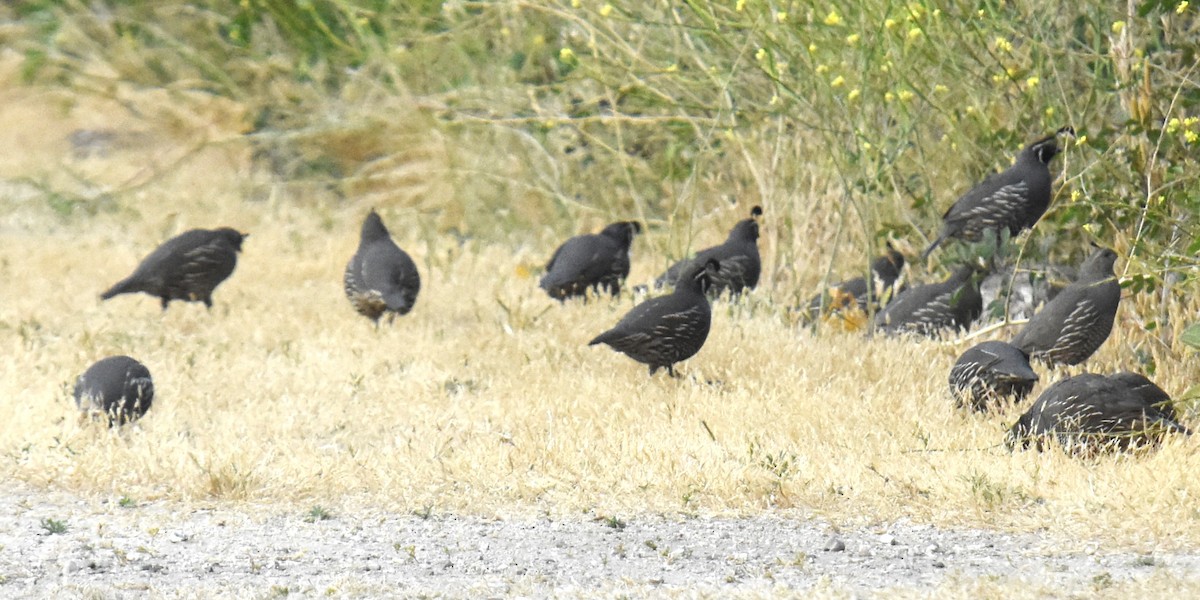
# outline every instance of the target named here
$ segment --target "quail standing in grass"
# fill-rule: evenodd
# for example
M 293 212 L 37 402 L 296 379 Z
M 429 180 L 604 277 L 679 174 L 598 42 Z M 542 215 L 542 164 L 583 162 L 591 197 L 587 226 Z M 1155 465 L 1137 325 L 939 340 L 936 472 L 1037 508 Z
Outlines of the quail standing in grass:
M 215 288 L 233 273 L 244 238 L 248 235 L 226 227 L 211 230 L 195 229 L 183 233 L 165 242 L 144 259 L 130 276 L 117 283 L 100 296 L 103 301 L 120 294 L 143 292 L 161 299 L 162 310 L 166 310 L 171 300 L 202 302 L 208 308 L 212 307 L 212 294 Z
M 1128 373 L 1107 377 L 1099 374 L 1085 373 L 1058 382 L 1048 388 L 1010 430 L 1006 443 L 1010 448 L 1035 446 L 1039 450 L 1043 450 L 1048 440 L 1054 439 L 1072 453 L 1089 454 L 1106 450 L 1122 450 L 1156 444 L 1168 433 L 1190 434 L 1189 429 L 1179 423 L 1167 397 L 1166 403 L 1137 380 L 1148 382 L 1144 377 L 1130 378 Z
M 912 287 L 901 293 L 877 314 L 874 321 L 874 329 L 888 334 L 915 333 L 932 337 L 937 335 L 946 328 L 964 331 L 982 314 L 982 301 L 978 287 L 978 270 L 971 265 L 960 265 L 945 281 Z
M 420 289 L 421 282 L 416 266 L 408 254 L 395 244 L 378 214 L 372 209 L 363 222 L 358 249 L 347 265 L 344 275 L 344 290 L 355 310 L 378 324 L 379 319 L 387 312 L 390 321 L 397 315 L 405 315 L 412 309 Z
M 1112 270 L 1118 255 L 1110 249 L 1099 248 L 1081 265 L 1078 279 L 1062 291 L 1033 316 L 1011 343 L 1034 358 L 1052 367 L 1059 364 L 1074 365 L 1081 363 L 1093 355 L 1110 335 L 1120 300 L 1121 289 Z
M 853 303 L 864 313 L 879 309 L 883 298 L 889 298 L 896 292 L 893 288 L 905 263 L 904 256 L 893 248 L 890 241 L 887 245 L 887 253 L 872 260 L 871 265 L 872 280 L 870 286 L 864 277 L 856 277 L 833 285 L 824 293 L 813 296 L 808 305 L 808 312 L 811 319 L 820 316 L 823 307 L 826 312 L 843 310 Z
M 675 363 L 688 359 L 700 350 L 707 338 L 711 324 L 711 309 L 706 294 L 713 278 L 722 268 L 716 259 L 708 259 L 704 264 L 694 263 L 682 275 L 671 294 L 650 299 L 636 306 L 612 328 L 591 340 L 588 346 L 603 343 L 637 361 L 648 365 L 650 374 L 654 374 L 662 367 L 673 377 L 677 376 L 673 367 Z
M 979 241 L 985 231 L 994 230 L 998 246 L 1002 230 L 1008 230 L 1010 236 L 1015 236 L 1026 229 L 1032 228 L 1048 208 L 1051 199 L 1053 178 L 1047 165 L 1060 151 L 1057 139 L 1059 135 L 1074 136 L 1074 129 L 1068 126 L 1060 129 L 1055 134 L 1032 143 L 1019 153 L 1014 164 L 1004 171 L 987 178 L 953 203 L 943 216 L 943 226 L 938 236 L 922 255 L 923 261 L 946 239 L 957 239 L 974 242 Z
M 981 412 L 1008 402 L 1020 402 L 1028 396 L 1039 378 L 1030 365 L 1028 356 L 1019 349 L 1003 341 L 985 341 L 970 348 L 959 357 L 949 373 L 949 386 L 958 408 L 968 407 Z
M 574 296 L 585 296 L 589 287 L 598 292 L 602 289 L 614 296 L 619 294 L 622 282 L 628 275 L 630 268 L 630 248 L 634 236 L 641 231 L 640 223 L 625 221 L 608 225 L 598 234 L 576 236 L 569 239 L 557 249 L 546 266 L 546 272 L 539 284 L 551 297 L 561 301 Z
M 88 416 L 101 416 L 111 425 L 119 425 L 136 420 L 144 416 L 151 406 L 154 395 L 154 387 L 149 370 L 141 363 L 129 356 L 119 355 L 105 358 L 93 364 L 77 379 L 73 393 L 76 406 Z
M 694 267 L 698 265 L 702 267 L 710 260 L 716 260 L 720 265 L 720 272 L 711 276 L 710 295 L 719 296 L 728 289 L 732 296 L 740 295 L 744 288 L 756 288 L 761 272 L 761 262 L 757 241 L 759 237 L 759 226 L 757 219 L 764 213 L 759 205 L 751 209 L 750 218 L 739 221 L 730 232 L 725 242 L 720 245 L 700 251 L 695 257 L 678 261 L 654 281 L 655 288 L 661 288 L 666 285 L 675 285 L 686 273 L 695 271 Z

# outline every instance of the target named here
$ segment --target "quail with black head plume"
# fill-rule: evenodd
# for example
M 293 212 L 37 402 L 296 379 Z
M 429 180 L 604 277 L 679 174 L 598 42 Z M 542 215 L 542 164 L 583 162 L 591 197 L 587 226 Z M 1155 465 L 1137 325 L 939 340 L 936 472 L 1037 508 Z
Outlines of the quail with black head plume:
M 202 229 L 190 230 L 166 241 L 145 258 L 130 276 L 117 283 L 101 295 L 102 301 L 121 294 L 142 292 L 160 298 L 163 310 L 167 309 L 169 302 L 173 300 L 201 302 L 208 308 L 212 308 L 212 294 L 216 287 L 231 275 L 235 268 L 244 238 L 249 235 L 224 227 L 212 230 Z
M 588 346 L 603 343 L 639 362 L 647 364 L 651 375 L 664 367 L 672 377 L 676 376 L 673 365 L 696 354 L 705 342 L 711 327 L 711 307 L 705 294 L 713 278 L 723 268 L 715 259 L 709 259 L 704 263 L 694 264 L 684 271 L 673 293 L 648 300 L 636 306 L 612 328 L 591 340 Z
M 1011 167 L 984 180 L 953 203 L 943 216 L 943 225 L 938 236 L 922 255 L 922 260 L 947 239 L 957 239 L 974 242 L 979 241 L 985 231 L 994 230 L 999 244 L 1002 229 L 1007 230 L 1012 237 L 1033 226 L 1046 211 L 1051 199 L 1053 178 L 1047 165 L 1061 150 L 1058 144 L 1058 136 L 1074 137 L 1074 128 L 1065 126 L 1052 135 L 1034 142 L 1022 150 Z
M 691 272 L 696 265 L 703 267 L 709 260 L 716 260 L 720 265 L 720 272 L 712 275 L 709 293 L 717 297 L 729 289 L 730 295 L 740 295 L 745 288 L 756 288 L 761 272 L 761 261 L 757 242 L 760 231 L 757 219 L 763 214 L 761 206 L 754 206 L 750 213 L 750 218 L 739 221 L 730 232 L 724 243 L 701 251 L 692 258 L 678 261 L 655 280 L 655 287 L 660 288 L 666 285 L 675 285 L 686 273 Z
M 344 275 L 344 290 L 355 310 L 378 324 L 380 317 L 389 314 L 389 321 L 397 315 L 404 315 L 412 310 L 421 286 L 420 276 L 412 259 L 393 242 L 379 215 L 373 209 L 363 222 L 358 249 L 347 265 Z
M 1099 248 L 1081 265 L 1078 279 L 1062 291 L 1033 316 L 1011 343 L 1031 356 L 1052 366 L 1059 364 L 1075 365 L 1083 362 L 1098 350 L 1111 333 L 1121 296 L 1121 289 L 1113 270 L 1118 255 L 1108 248 Z

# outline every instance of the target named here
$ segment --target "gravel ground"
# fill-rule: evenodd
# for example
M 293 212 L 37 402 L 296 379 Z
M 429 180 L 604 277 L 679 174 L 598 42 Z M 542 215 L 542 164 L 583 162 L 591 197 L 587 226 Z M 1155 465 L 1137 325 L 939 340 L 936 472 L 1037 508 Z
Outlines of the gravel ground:
M 423 596 L 427 597 L 678 596 L 776 595 L 789 590 L 859 594 L 900 590 L 918 594 L 958 582 L 1007 580 L 1061 593 L 1094 591 L 1098 585 L 1162 575 L 1190 582 L 1200 579 L 1200 554 L 1108 552 L 1083 540 L 1069 544 L 1083 551 L 1060 551 L 1055 541 L 1036 535 L 1012 535 L 980 530 L 948 530 L 900 522 L 859 530 L 837 530 L 823 520 L 766 516 L 743 519 L 640 517 L 624 522 L 604 520 L 486 519 L 445 515 L 419 516 L 372 511 L 311 520 L 303 514 L 279 514 L 277 507 L 199 509 L 171 503 L 144 503 L 123 508 L 117 500 L 87 500 L 66 493 L 18 489 L 4 494 L 0 528 L 0 597 L 108 597 Z M 54 533 L 50 519 L 65 524 L 65 531 Z

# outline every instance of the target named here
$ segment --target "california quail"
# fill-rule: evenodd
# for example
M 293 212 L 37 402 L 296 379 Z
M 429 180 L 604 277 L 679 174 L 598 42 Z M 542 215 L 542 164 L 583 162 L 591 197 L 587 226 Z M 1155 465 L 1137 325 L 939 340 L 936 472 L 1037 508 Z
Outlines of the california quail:
M 170 301 L 175 300 L 203 302 L 208 309 L 212 306 L 212 291 L 233 273 L 244 238 L 248 235 L 226 227 L 211 230 L 195 229 L 183 233 L 163 243 L 142 261 L 132 275 L 117 283 L 100 296 L 103 301 L 120 294 L 143 292 L 161 299 L 162 309 L 166 310 Z
M 1031 368 L 1028 356 L 1019 349 L 1003 341 L 985 341 L 970 348 L 957 359 L 949 374 L 949 386 L 959 408 L 969 407 L 977 411 L 984 412 L 995 406 L 1012 401 L 1018 402 L 1024 400 L 1032 390 L 1039 377 Z
M 1067 126 L 1058 130 L 1055 134 L 1034 142 L 1021 151 L 1011 167 L 987 178 L 953 203 L 943 216 L 943 226 L 938 236 L 922 255 L 922 261 L 944 241 L 951 238 L 975 242 L 980 240 L 986 230 L 995 230 L 998 244 L 1001 230 L 1007 229 L 1012 237 L 1027 229 L 1032 228 L 1048 208 L 1051 197 L 1052 177 L 1047 166 L 1059 151 L 1057 135 L 1074 136 L 1074 128 Z
M 1127 371 L 1110 375 L 1109 379 L 1123 385 L 1128 392 L 1138 397 L 1143 402 L 1154 407 L 1161 412 L 1164 416 L 1173 421 L 1179 420 L 1170 396 L 1167 392 L 1143 375 Z
M 696 354 L 704 344 L 711 326 L 711 310 L 706 294 L 713 278 L 722 268 L 717 260 L 709 259 L 703 264 L 695 263 L 685 271 L 671 294 L 650 299 L 636 306 L 612 328 L 591 340 L 588 346 L 603 343 L 639 362 L 649 365 L 650 375 L 664 367 L 672 377 L 676 376 L 673 365 Z
M 1070 452 L 1086 454 L 1104 450 L 1123 450 L 1157 443 L 1168 432 L 1190 434 L 1189 430 L 1176 420 L 1173 410 L 1166 410 L 1151 400 L 1151 396 L 1122 376 L 1107 377 L 1097 374 L 1086 373 L 1057 382 L 1048 388 L 1010 430 L 1006 442 L 1010 448 L 1017 446 L 1027 448 L 1032 442 L 1039 451 L 1043 449 L 1047 440 L 1053 438 Z
M 825 311 L 841 310 L 849 306 L 851 302 L 855 303 L 861 311 L 878 310 L 881 298 L 887 298 L 896 294 L 893 288 L 905 263 L 904 256 L 893 248 L 890 241 L 887 245 L 887 254 L 875 258 L 871 263 L 872 285 L 868 286 L 866 279 L 860 276 L 832 285 L 825 293 L 814 296 L 807 305 L 810 318 L 817 318 L 821 313 L 823 304 Z
M 728 289 L 733 296 L 739 295 L 746 288 L 756 288 L 761 272 L 761 262 L 757 242 L 759 235 L 759 225 L 756 219 L 764 213 L 760 206 L 753 206 L 749 218 L 738 222 L 733 228 L 723 244 L 703 250 L 690 259 L 685 259 L 677 262 L 655 280 L 654 284 L 657 289 L 667 285 L 676 285 L 682 274 L 695 271 L 691 268 L 697 265 L 703 266 L 710 260 L 717 260 L 720 265 L 720 272 L 711 276 L 711 286 L 708 293 L 718 297 Z
M 1052 367 L 1058 364 L 1076 365 L 1090 357 L 1110 335 L 1120 300 L 1121 290 L 1112 270 L 1118 255 L 1111 250 L 1100 247 L 1081 265 L 1078 279 L 1057 295 L 1031 318 L 1011 342 L 1036 360 L 1040 360 Z
M 105 358 L 93 364 L 77 379 L 73 393 L 77 407 L 90 416 L 102 415 L 110 425 L 119 425 L 136 420 L 144 416 L 151 406 L 154 395 L 154 388 L 150 373 L 144 365 L 129 356 L 119 355 Z
M 943 282 L 912 287 L 897 295 L 895 299 L 875 315 L 874 328 L 887 334 L 914 333 L 932 337 L 939 334 L 943 328 L 952 328 L 965 331 L 982 314 L 982 301 L 979 293 L 977 269 L 970 265 L 961 265 Z
M 364 220 L 361 230 L 359 247 L 347 265 L 344 275 L 344 290 L 356 311 L 377 323 L 383 314 L 388 313 L 390 322 L 397 315 L 405 315 L 412 309 L 420 289 L 420 277 L 415 264 L 409 256 L 393 242 L 387 229 L 378 215 L 373 209 Z
M 589 287 L 596 291 L 604 289 L 614 296 L 619 294 L 622 281 L 627 277 L 630 269 L 630 247 L 634 236 L 641 231 L 640 223 L 626 221 L 610 224 L 598 234 L 576 236 L 569 239 L 557 249 L 546 266 L 546 272 L 539 284 L 552 298 L 562 300 L 574 296 L 585 296 Z

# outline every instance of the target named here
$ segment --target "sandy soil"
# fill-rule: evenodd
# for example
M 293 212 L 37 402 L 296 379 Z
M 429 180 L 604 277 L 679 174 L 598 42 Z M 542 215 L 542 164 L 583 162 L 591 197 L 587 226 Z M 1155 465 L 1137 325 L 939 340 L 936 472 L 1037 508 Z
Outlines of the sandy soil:
M 931 592 L 980 580 L 1055 594 L 1090 593 L 1109 585 L 1162 575 L 1194 585 L 1200 577 L 1200 553 L 1106 552 L 1099 544 L 975 530 L 944 530 L 901 522 L 839 532 L 824 520 L 790 516 L 742 518 L 636 517 L 625 522 L 584 518 L 570 522 L 530 518 L 501 520 L 445 515 L 422 516 L 371 511 L 314 519 L 302 513 L 280 514 L 275 507 L 197 508 L 165 503 L 121 504 L 118 499 L 85 499 L 67 493 L 36 491 L 19 486 L 4 496 L 0 527 L 0 596 L 10 597 L 152 597 L 377 596 L 495 597 L 500 596 L 687 596 L 772 595 L 787 591 L 861 594 L 886 591 Z M 52 534 L 50 519 L 65 524 L 66 531 Z

